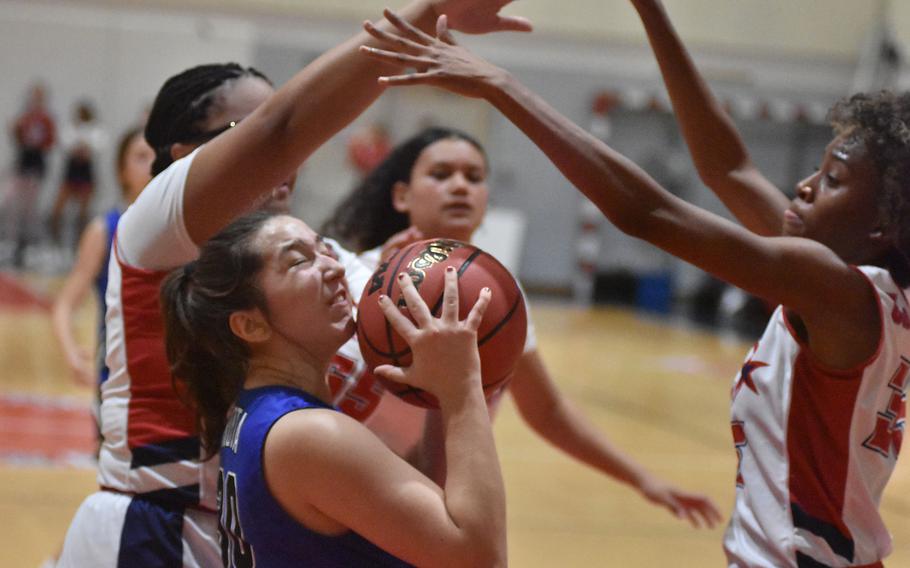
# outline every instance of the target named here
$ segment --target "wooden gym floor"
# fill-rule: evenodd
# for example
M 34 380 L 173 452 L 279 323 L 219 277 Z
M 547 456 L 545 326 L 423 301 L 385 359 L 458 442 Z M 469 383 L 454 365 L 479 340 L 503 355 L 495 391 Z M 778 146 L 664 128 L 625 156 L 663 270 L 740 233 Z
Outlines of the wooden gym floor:
M 547 303 L 532 303 L 541 353 L 563 390 L 606 434 L 653 471 L 678 484 L 713 496 L 726 517 L 732 504 L 735 460 L 728 419 L 729 386 L 749 345 L 745 343 L 615 309 L 587 309 Z M 0 520 L 0 566 L 35 567 L 58 549 L 77 504 L 96 487 L 91 459 L 95 436 L 89 412 L 93 394 L 72 384 L 50 329 L 49 300 L 59 287 L 59 279 L 0 272 Z M 641 499 L 637 494 L 557 452 L 529 430 L 507 401 L 497 419 L 496 434 L 508 490 L 510 565 L 517 567 L 703 567 L 724 565 L 721 544 L 723 528 L 695 530 Z M 896 544 L 887 566 L 910 566 L 910 465 L 903 458 L 881 505 Z M 80 311 L 78 330 L 87 343 L 94 335 L 94 305 L 89 302 Z

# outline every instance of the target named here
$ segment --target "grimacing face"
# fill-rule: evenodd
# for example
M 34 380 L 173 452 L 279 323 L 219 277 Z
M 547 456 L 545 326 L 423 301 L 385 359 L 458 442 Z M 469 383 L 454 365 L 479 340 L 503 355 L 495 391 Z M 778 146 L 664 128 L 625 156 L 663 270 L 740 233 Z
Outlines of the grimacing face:
M 263 266 L 259 275 L 259 284 L 265 296 L 269 312 L 268 321 L 276 341 L 284 342 L 294 349 L 301 350 L 320 360 L 324 357 L 327 361 L 354 332 L 353 304 L 345 276 L 345 270 L 328 244 L 314 231 L 301 220 L 285 215 L 278 215 L 268 220 L 259 231 L 254 242 L 263 255 Z
M 393 190 L 393 204 L 396 210 L 409 215 L 410 223 L 428 237 L 442 237 L 468 241 L 482 221 L 486 211 L 488 196 L 486 160 L 482 153 L 470 142 L 456 138 L 444 138 L 428 146 L 423 150 L 412 168 L 409 183 L 398 182 Z

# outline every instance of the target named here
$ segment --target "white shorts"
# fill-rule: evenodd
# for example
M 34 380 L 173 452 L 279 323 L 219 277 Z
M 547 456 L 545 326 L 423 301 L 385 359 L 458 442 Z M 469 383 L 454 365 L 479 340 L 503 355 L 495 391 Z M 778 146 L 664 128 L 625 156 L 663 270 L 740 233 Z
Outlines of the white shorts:
M 162 504 L 146 499 L 105 491 L 99 491 L 87 497 L 79 507 L 67 532 L 60 558 L 57 564 L 57 568 L 155 568 L 206 568 L 222 566 L 217 534 L 217 515 L 210 512 Z

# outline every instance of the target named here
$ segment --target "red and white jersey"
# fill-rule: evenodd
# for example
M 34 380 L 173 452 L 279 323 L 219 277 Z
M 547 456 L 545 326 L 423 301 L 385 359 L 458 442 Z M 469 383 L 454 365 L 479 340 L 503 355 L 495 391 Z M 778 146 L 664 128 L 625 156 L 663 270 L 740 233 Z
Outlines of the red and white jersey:
M 99 458 L 99 484 L 103 487 L 129 493 L 156 493 L 157 499 L 215 510 L 215 483 L 217 476 L 217 460 L 201 463 L 201 448 L 193 413 L 175 394 L 164 345 L 164 330 L 158 295 L 160 284 L 169 271 L 197 257 L 198 249 L 189 237 L 183 222 L 183 188 L 195 153 L 176 162 L 152 180 L 142 194 L 120 219 L 109 262 L 109 283 L 106 294 L 107 364 L 110 369 L 109 379 L 101 386 L 101 426 L 103 437 Z
M 878 297 L 882 324 L 880 346 L 868 361 L 852 370 L 831 370 L 817 360 L 790 325 L 782 306 L 777 309 L 760 340 L 749 353 L 732 389 L 732 430 L 739 461 L 735 507 L 723 542 L 730 567 L 874 566 L 891 552 L 891 538 L 878 511 L 881 494 L 894 469 L 902 439 L 910 358 L 910 308 L 903 290 L 897 287 L 887 270 L 866 266 L 858 268 L 869 280 Z
M 416 444 L 422 436 L 426 410 L 417 406 L 406 403 L 386 390 L 374 375 L 367 370 L 355 336 L 345 343 L 335 356 L 329 371 L 330 386 L 335 397 L 333 402 L 340 410 L 362 422 L 399 455 L 406 455 Z M 356 303 L 375 269 L 379 266 L 381 257 L 381 246 L 358 255 L 359 266 L 355 269 L 348 268 L 346 273 L 352 297 Z M 537 346 L 535 331 L 529 313 L 525 347 L 525 353 L 535 350 Z M 487 399 L 491 414 L 495 414 L 505 390 L 504 389 Z M 338 250 L 348 253 L 336 245 Z

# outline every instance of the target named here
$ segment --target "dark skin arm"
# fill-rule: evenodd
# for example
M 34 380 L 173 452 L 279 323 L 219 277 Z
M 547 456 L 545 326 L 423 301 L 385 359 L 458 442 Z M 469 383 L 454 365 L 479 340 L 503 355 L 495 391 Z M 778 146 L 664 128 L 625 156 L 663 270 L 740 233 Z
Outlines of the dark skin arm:
M 376 41 L 364 33 L 360 33 L 321 56 L 301 71 L 238 125 L 205 146 L 193 162 L 185 187 L 184 200 L 184 219 L 190 237 L 196 245 L 204 242 L 234 218 L 250 209 L 260 197 L 289 178 L 309 155 L 361 113 L 383 91 L 376 81 L 379 75 L 390 72 L 392 68 L 366 60 L 357 54 L 358 45 Z M 415 0 L 402 9 L 402 17 L 423 29 L 432 29 L 438 14 L 451 13 L 458 29 L 471 33 L 483 33 L 502 30 L 530 31 L 530 23 L 520 18 L 499 16 L 498 11 L 512 0 Z
M 743 225 L 755 233 L 765 236 L 780 235 L 784 213 L 790 201 L 753 164 L 743 141 L 731 119 L 711 92 L 669 20 L 660 0 L 631 0 L 639 14 L 658 63 L 671 100 L 674 112 L 700 177 L 715 193 Z
M 386 51 L 364 48 L 366 54 L 383 61 L 418 68 L 418 73 L 381 79 L 387 85 L 429 84 L 467 96 L 485 98 L 526 134 L 545 153 L 556 167 L 623 232 L 648 242 L 770 302 L 786 306 L 804 324 L 809 348 L 822 363 L 834 368 L 848 369 L 866 361 L 876 350 L 880 334 L 880 318 L 875 296 L 866 279 L 826 246 L 809 239 L 789 237 L 764 237 L 673 196 L 632 162 L 567 119 L 505 71 L 481 59 L 456 44 L 442 17 L 437 24 L 437 37 L 428 36 L 387 12 L 399 29 L 396 38 L 372 28 L 372 33 L 385 41 Z

